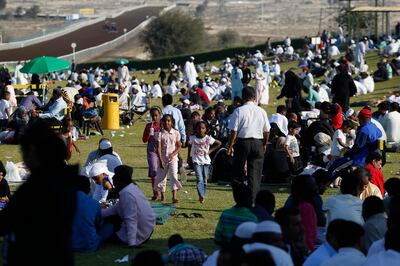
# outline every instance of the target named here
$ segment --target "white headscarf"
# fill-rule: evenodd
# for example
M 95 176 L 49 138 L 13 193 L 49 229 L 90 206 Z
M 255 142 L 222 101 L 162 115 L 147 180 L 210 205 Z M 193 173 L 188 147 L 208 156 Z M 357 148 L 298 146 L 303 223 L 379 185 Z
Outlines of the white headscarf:
M 260 61 L 258 61 L 256 67 L 256 73 L 260 74 L 260 75 L 264 73 L 262 65 L 262 62 Z

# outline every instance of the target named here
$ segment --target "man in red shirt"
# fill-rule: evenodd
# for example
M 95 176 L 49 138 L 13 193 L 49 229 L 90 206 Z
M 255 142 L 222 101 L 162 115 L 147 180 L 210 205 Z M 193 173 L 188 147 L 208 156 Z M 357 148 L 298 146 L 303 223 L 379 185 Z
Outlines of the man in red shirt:
M 371 178 L 370 182 L 377 186 L 380 190 L 383 198 L 385 192 L 384 189 L 384 176 L 382 172 L 380 170 L 382 167 L 382 156 L 378 153 L 372 153 L 367 156 L 365 168 L 369 170 L 371 174 L 372 178 Z

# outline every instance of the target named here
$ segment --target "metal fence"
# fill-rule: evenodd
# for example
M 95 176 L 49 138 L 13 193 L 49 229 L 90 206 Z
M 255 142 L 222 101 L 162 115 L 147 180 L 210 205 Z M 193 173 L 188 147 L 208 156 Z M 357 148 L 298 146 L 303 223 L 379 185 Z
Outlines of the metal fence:
M 94 19 L 75 24 L 72 25 L 62 30 L 32 39 L 15 42 L 7 43 L 0 44 L 0 50 L 5 50 L 21 48 L 31 45 L 50 40 L 64 35 L 77 30 L 84 27 L 89 26 L 102 21 L 105 20 L 105 17 L 100 17 L 95 19 Z
M 75 60 L 78 62 L 82 62 L 102 54 L 124 43 L 128 40 L 138 36 L 141 31 L 156 17 L 151 17 L 141 23 L 136 27 L 130 31 L 123 35 L 115 39 L 97 46 L 81 50 L 75 53 Z M 59 57 L 66 60 L 70 60 L 74 59 L 74 54 L 73 53 Z M 160 14 L 162 14 L 176 7 L 176 5 L 174 4 L 163 9 Z
M 82 62 L 102 54 L 124 43 L 128 40 L 138 36 L 141 31 L 156 17 L 151 17 L 139 24 L 138 26 L 117 38 L 115 39 L 97 46 L 92 47 L 82 50 L 75 52 L 75 59 L 78 62 Z M 73 53 L 66 55 L 58 57 L 60 58 L 71 61 L 74 57 Z M 160 14 L 162 14 L 176 7 L 176 5 L 174 4 L 163 9 Z M 10 62 L 1 62 L 1 63 L 13 66 L 17 65 L 17 61 Z M 122 11 L 124 12 L 130 11 L 134 9 L 143 7 L 144 6 L 139 6 L 128 10 Z M 117 14 L 112 17 L 119 16 Z

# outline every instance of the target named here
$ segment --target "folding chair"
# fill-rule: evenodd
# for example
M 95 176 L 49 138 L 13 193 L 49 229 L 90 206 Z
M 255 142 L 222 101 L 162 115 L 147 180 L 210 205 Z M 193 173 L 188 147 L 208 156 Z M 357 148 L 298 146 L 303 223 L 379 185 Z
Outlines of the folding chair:
M 149 102 L 147 97 L 146 104 L 147 105 L 141 106 L 132 106 L 131 109 L 131 116 L 132 120 L 131 121 L 131 125 L 132 125 L 139 120 L 141 120 L 145 122 L 147 122 L 146 118 L 144 117 L 145 115 L 149 110 Z M 137 116 L 135 119 L 135 115 Z

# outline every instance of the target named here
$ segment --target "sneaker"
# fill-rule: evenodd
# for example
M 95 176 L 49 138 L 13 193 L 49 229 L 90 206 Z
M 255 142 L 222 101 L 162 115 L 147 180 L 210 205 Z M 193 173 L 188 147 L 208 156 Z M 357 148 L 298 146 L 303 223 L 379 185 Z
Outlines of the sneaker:
M 202 205 L 204 202 L 204 198 L 203 197 L 199 197 L 199 201 Z

